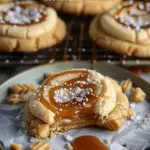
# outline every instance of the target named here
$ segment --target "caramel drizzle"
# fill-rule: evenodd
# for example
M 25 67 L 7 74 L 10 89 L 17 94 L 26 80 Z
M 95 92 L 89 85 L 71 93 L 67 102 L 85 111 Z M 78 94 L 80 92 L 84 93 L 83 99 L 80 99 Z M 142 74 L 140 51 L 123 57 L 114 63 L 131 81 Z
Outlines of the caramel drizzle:
M 98 99 L 99 98 L 95 95 L 92 95 L 91 93 L 85 96 L 89 99 L 88 100 L 87 102 L 84 98 L 82 102 L 78 102 L 74 99 L 70 102 L 61 103 L 57 103 L 54 98 L 54 92 L 59 89 L 62 88 L 66 88 L 66 89 L 79 87 L 83 89 L 90 88 L 94 91 L 96 91 L 96 84 L 92 83 L 84 84 L 79 84 L 75 82 L 78 81 L 86 81 L 88 77 L 89 73 L 88 71 L 74 70 L 76 71 L 69 71 L 58 74 L 57 74 L 46 80 L 47 81 L 43 84 L 46 85 L 50 84 L 51 80 L 59 76 L 62 76 L 68 74 L 76 73 L 80 73 L 82 74 L 78 77 L 70 80 L 64 83 L 66 83 L 64 86 L 64 84 L 57 86 L 54 87 L 50 89 L 48 93 L 49 93 L 49 99 L 50 101 L 45 100 L 45 99 L 42 92 L 40 100 L 45 107 L 53 112 L 59 116 L 64 117 L 71 117 L 71 118 L 76 116 L 89 115 L 93 114 L 94 107 Z M 87 103 L 85 104 L 91 106 L 89 107 L 85 107 L 84 108 L 83 103 Z
M 107 148 L 98 138 L 94 136 L 87 135 L 85 136 L 81 136 L 75 139 L 72 143 L 73 150 L 108 150 L 108 146 Z

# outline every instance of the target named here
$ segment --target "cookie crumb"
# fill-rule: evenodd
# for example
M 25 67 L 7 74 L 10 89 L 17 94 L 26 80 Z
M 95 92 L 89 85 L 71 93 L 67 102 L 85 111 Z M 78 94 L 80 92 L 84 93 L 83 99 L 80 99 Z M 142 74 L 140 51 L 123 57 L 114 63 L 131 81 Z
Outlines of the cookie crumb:
M 132 87 L 132 81 L 129 79 L 125 80 L 124 80 L 120 83 L 121 89 L 122 87 L 123 92 L 125 92 L 129 91 Z
M 105 144 L 110 145 L 111 141 L 108 137 L 107 139 L 104 140 Z
M 38 141 L 36 142 L 31 145 L 30 146 L 30 150 L 51 150 L 50 146 L 47 142 L 43 141 Z
M 131 108 L 129 108 L 128 113 L 128 117 L 135 116 L 136 116 L 136 112 Z
M 11 144 L 10 146 L 10 150 L 22 150 L 22 146 L 19 144 Z
M 25 102 L 26 100 L 25 96 L 22 94 L 13 94 L 11 95 L 10 95 L 9 99 L 9 103 L 13 105 L 17 104 L 21 102 Z
M 138 88 L 133 88 L 132 91 L 131 95 L 132 99 L 133 100 L 138 103 L 143 102 L 145 100 L 146 96 L 146 94 L 141 88 L 137 87 Z
M 35 91 L 36 90 L 36 86 L 33 84 L 15 84 L 11 86 L 10 89 L 10 93 L 13 94 L 25 94 L 29 92 Z

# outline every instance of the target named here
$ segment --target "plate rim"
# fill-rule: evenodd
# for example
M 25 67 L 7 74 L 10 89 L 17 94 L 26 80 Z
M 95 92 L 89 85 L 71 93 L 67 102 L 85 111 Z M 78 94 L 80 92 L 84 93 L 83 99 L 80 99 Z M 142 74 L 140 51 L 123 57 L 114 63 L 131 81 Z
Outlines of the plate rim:
M 57 64 L 62 63 L 66 64 L 71 62 L 71 63 L 75 62 L 76 63 L 87 63 L 92 64 L 90 61 L 65 61 L 67 62 L 63 61 L 56 61 L 58 62 L 48 63 L 32 67 L 26 70 L 22 71 L 21 72 L 14 75 L 8 79 L 6 80 L 1 84 L 0 83 L 0 88 L 1 88 L 7 84 L 9 82 L 18 76 L 19 76 L 25 73 L 29 72 L 33 70 L 36 70 L 37 68 L 46 67 L 44 66 L 49 66 Z M 143 82 L 144 82 L 150 86 L 150 83 L 142 78 L 138 76 L 137 76 L 134 74 L 125 69 L 115 65 L 103 62 L 95 62 L 93 65 L 93 68 L 92 68 L 94 71 L 94 66 L 95 64 L 99 64 L 113 68 L 126 73 L 133 77 L 137 79 L 139 79 Z

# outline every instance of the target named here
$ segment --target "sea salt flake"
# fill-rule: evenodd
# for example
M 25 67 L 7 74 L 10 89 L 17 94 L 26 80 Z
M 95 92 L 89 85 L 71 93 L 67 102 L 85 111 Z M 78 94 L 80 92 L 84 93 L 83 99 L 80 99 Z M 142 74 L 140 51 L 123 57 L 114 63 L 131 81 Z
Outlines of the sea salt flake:
M 68 135 L 64 135 L 64 137 L 67 142 L 71 142 L 74 138 L 72 136 Z
M 131 108 L 135 108 L 135 104 L 133 103 L 131 103 L 130 106 Z

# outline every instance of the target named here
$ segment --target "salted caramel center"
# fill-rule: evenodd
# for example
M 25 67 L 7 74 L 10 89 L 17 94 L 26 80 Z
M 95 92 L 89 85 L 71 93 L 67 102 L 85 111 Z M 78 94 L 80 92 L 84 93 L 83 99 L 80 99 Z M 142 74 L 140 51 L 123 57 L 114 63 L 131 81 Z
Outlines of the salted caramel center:
M 91 115 L 94 113 L 94 107 L 98 99 L 98 96 L 96 92 L 97 91 L 97 87 L 96 83 L 92 80 L 89 78 L 90 74 L 89 72 L 85 70 L 86 71 L 69 71 L 55 75 L 51 78 L 46 81 L 45 86 L 44 84 L 45 90 L 43 87 L 43 93 L 41 96 L 41 101 L 45 106 L 56 114 L 60 117 L 80 117 L 84 116 Z M 61 76 L 69 76 L 67 75 L 71 76 L 75 75 L 75 78 L 67 79 L 64 81 L 60 83 L 56 83 L 58 84 L 52 85 L 51 81 L 52 82 Z
M 16 4 L 12 5 L 13 6 L 7 8 L 7 7 L 1 10 L 0 11 L 0 24 L 4 24 L 17 25 L 23 26 L 24 25 L 28 25 L 35 24 L 41 22 L 46 19 L 46 10 L 44 6 L 43 5 L 35 4 Z

